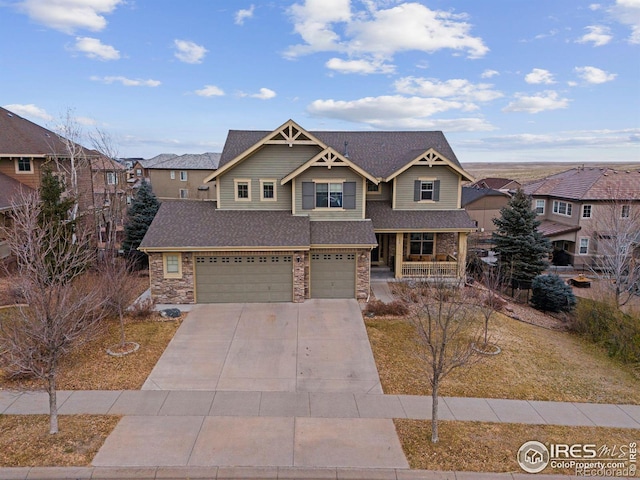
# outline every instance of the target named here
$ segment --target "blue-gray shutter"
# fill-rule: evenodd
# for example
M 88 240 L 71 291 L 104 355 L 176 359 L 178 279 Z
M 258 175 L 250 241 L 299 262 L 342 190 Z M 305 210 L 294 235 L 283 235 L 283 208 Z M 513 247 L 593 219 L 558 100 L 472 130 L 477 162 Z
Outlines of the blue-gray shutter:
M 302 209 L 307 210 L 313 210 L 315 202 L 314 201 L 315 193 L 314 182 L 302 182 Z
M 440 180 L 436 180 L 434 181 L 434 185 L 433 200 L 435 201 L 439 201 L 440 191 Z
M 343 209 L 356 209 L 356 182 L 343 182 Z
M 421 200 L 421 181 L 419 180 L 415 180 L 414 183 L 414 201 L 417 202 Z

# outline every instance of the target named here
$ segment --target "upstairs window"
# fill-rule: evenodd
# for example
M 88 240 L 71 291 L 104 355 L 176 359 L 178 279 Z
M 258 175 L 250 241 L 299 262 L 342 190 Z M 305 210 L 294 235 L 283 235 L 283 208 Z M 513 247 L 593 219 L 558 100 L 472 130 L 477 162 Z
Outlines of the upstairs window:
M 432 181 L 422 181 L 421 184 L 421 194 L 420 199 L 423 200 L 433 200 L 434 186 L 434 182 Z
M 136 169 L 136 175 L 137 177 L 141 177 L 142 175 L 142 169 Z
M 30 157 L 20 157 L 15 160 L 15 169 L 16 173 L 33 173 L 33 169 L 32 162 Z
M 118 182 L 118 178 L 116 173 L 114 172 L 107 172 L 107 184 L 110 185 L 116 185 Z
M 582 218 L 591 218 L 592 216 L 592 205 L 583 205 L 582 208 Z
M 175 179 L 175 171 L 170 171 L 170 179 L 173 180 Z
M 561 201 L 554 201 L 553 204 L 553 213 L 556 214 L 570 217 L 572 214 L 572 203 L 565 202 Z
M 316 208 L 342 208 L 343 202 L 343 183 L 315 183 L 316 191 Z
M 380 193 L 380 184 L 376 184 L 368 180 L 367 181 L 367 192 L 370 193 L 377 194 L 375 193 Z
M 320 180 L 313 182 L 302 182 L 302 210 L 324 209 L 329 208 L 348 210 L 356 209 L 356 182 L 335 182 L 324 180 Z
M 183 181 L 187 181 L 188 179 L 188 175 L 187 171 L 180 171 L 180 180 Z
M 415 181 L 414 188 L 414 201 L 418 202 L 422 201 L 429 202 L 435 201 L 439 201 L 440 184 L 440 180 L 430 179 L 420 179 Z
M 248 179 L 234 179 L 235 189 L 235 201 L 251 201 L 251 181 Z
M 544 215 L 545 211 L 545 200 L 541 199 L 537 199 L 535 205 L 535 211 L 537 215 Z
M 261 188 L 261 201 L 276 201 L 276 193 L 275 180 L 260 180 Z
M 630 205 L 623 205 L 621 211 L 621 218 L 629 218 L 630 216 Z

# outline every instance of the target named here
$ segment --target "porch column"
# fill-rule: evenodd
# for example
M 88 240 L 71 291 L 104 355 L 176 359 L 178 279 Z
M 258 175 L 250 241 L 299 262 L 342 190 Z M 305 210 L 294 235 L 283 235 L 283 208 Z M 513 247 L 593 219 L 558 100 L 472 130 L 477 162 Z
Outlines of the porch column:
M 467 245 L 467 240 L 468 234 L 465 232 L 458 232 L 458 278 L 464 279 L 466 275 L 466 267 Z
M 394 270 L 394 278 L 402 278 L 402 265 L 404 253 L 404 246 L 403 244 L 404 234 L 399 232 L 396 235 L 395 261 Z

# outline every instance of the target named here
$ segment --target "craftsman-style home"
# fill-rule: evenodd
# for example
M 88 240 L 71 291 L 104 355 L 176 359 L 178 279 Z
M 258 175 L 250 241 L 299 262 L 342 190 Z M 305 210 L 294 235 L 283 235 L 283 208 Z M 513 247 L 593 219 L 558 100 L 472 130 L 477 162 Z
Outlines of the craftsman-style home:
M 385 132 L 307 131 L 291 120 L 272 131 L 229 131 L 218 167 L 203 183 L 216 182 L 216 202 L 164 200 L 140 247 L 149 257 L 152 296 L 157 303 L 301 302 L 308 298 L 368 298 L 371 265 L 389 268 L 395 277 L 464 277 L 468 234 L 476 230 L 476 224 L 461 207 L 461 184 L 472 179 L 461 166 L 442 132 Z

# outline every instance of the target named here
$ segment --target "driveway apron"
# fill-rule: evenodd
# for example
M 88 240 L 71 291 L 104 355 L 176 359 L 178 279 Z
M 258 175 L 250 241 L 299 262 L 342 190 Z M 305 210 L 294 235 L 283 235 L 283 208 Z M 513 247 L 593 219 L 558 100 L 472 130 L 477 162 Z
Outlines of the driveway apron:
M 383 393 L 358 303 L 354 300 L 308 300 L 303 303 L 197 305 L 191 310 L 143 386 L 143 390 L 171 391 L 168 397 L 174 404 L 161 407 L 157 416 L 124 416 L 93 460 L 95 466 L 274 466 L 408 468 L 392 420 L 375 418 L 360 418 L 354 407 L 353 395 L 374 395 Z M 181 410 L 197 413 L 189 416 L 171 416 L 181 398 L 178 391 L 202 391 L 202 399 L 213 398 L 210 408 L 206 405 Z M 257 417 L 258 409 L 282 412 L 281 416 Z M 304 416 L 308 411 L 317 412 L 313 417 Z

